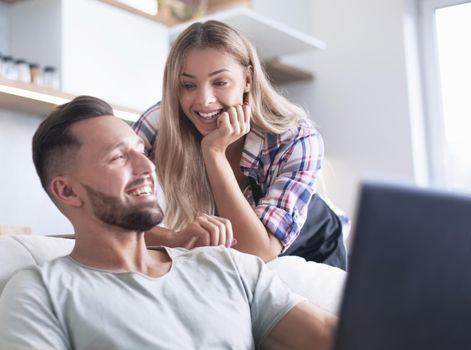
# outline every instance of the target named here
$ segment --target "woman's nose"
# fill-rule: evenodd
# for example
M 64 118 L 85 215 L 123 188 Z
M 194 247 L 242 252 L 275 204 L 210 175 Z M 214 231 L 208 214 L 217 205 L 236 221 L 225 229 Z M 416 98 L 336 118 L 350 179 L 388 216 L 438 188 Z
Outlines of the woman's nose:
M 197 101 L 200 105 L 205 106 L 215 102 L 216 100 L 216 98 L 212 89 L 208 88 L 202 88 L 198 90 L 198 92 Z

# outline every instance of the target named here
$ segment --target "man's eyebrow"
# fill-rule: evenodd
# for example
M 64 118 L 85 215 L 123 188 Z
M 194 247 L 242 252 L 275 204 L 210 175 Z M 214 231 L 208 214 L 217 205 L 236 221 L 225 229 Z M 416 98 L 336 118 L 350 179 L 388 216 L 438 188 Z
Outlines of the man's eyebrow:
M 124 141 L 120 141 L 122 142 L 119 142 L 110 146 L 103 150 L 102 154 L 105 155 L 119 148 L 125 147 L 128 144 Z M 145 143 L 142 138 L 139 137 L 136 141 L 136 145 L 139 146 L 145 146 Z
M 222 69 L 217 70 L 208 74 L 210 77 L 218 74 L 222 72 L 230 72 L 230 70 L 226 68 L 222 68 Z M 180 75 L 191 78 L 196 78 L 195 76 L 188 73 L 182 72 L 182 74 Z

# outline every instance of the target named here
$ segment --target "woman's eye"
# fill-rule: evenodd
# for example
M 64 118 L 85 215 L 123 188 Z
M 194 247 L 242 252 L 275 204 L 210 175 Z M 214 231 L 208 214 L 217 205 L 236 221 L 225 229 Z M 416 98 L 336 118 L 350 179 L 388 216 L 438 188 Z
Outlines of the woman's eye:
M 215 84 L 217 86 L 224 86 L 228 84 L 228 82 L 223 80 L 219 80 L 221 81 L 216 81 Z
M 181 87 L 186 90 L 190 90 L 194 88 L 195 86 L 194 84 L 188 83 L 183 83 L 182 82 Z

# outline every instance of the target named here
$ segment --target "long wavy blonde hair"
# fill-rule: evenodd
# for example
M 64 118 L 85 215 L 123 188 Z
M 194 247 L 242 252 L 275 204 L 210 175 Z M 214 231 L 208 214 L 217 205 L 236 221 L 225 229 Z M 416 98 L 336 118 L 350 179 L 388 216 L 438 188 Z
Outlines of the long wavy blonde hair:
M 211 20 L 203 23 L 194 23 L 178 36 L 172 46 L 165 65 L 159 127 L 157 141 L 155 145 L 155 161 L 159 180 L 166 198 L 165 226 L 178 230 L 190 222 L 200 213 L 215 214 L 216 208 L 202 155 L 200 144 L 202 136 L 181 110 L 179 101 L 182 66 L 189 50 L 196 48 L 210 48 L 222 50 L 230 55 L 244 67 L 251 69 L 252 81 L 249 93 L 252 113 L 251 125 L 265 132 L 279 134 L 297 126 L 298 121 L 306 116 L 303 110 L 290 102 L 276 91 L 267 78 L 254 48 L 250 42 L 238 31 L 221 22 Z

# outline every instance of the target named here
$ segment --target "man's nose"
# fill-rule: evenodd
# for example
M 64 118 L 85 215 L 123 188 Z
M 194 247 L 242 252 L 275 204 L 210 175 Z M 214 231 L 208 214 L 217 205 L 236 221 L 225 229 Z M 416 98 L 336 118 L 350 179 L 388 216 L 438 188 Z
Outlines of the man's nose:
M 135 154 L 133 163 L 134 167 L 134 171 L 139 174 L 156 172 L 155 171 L 155 166 L 153 162 L 144 154 L 137 152 Z

